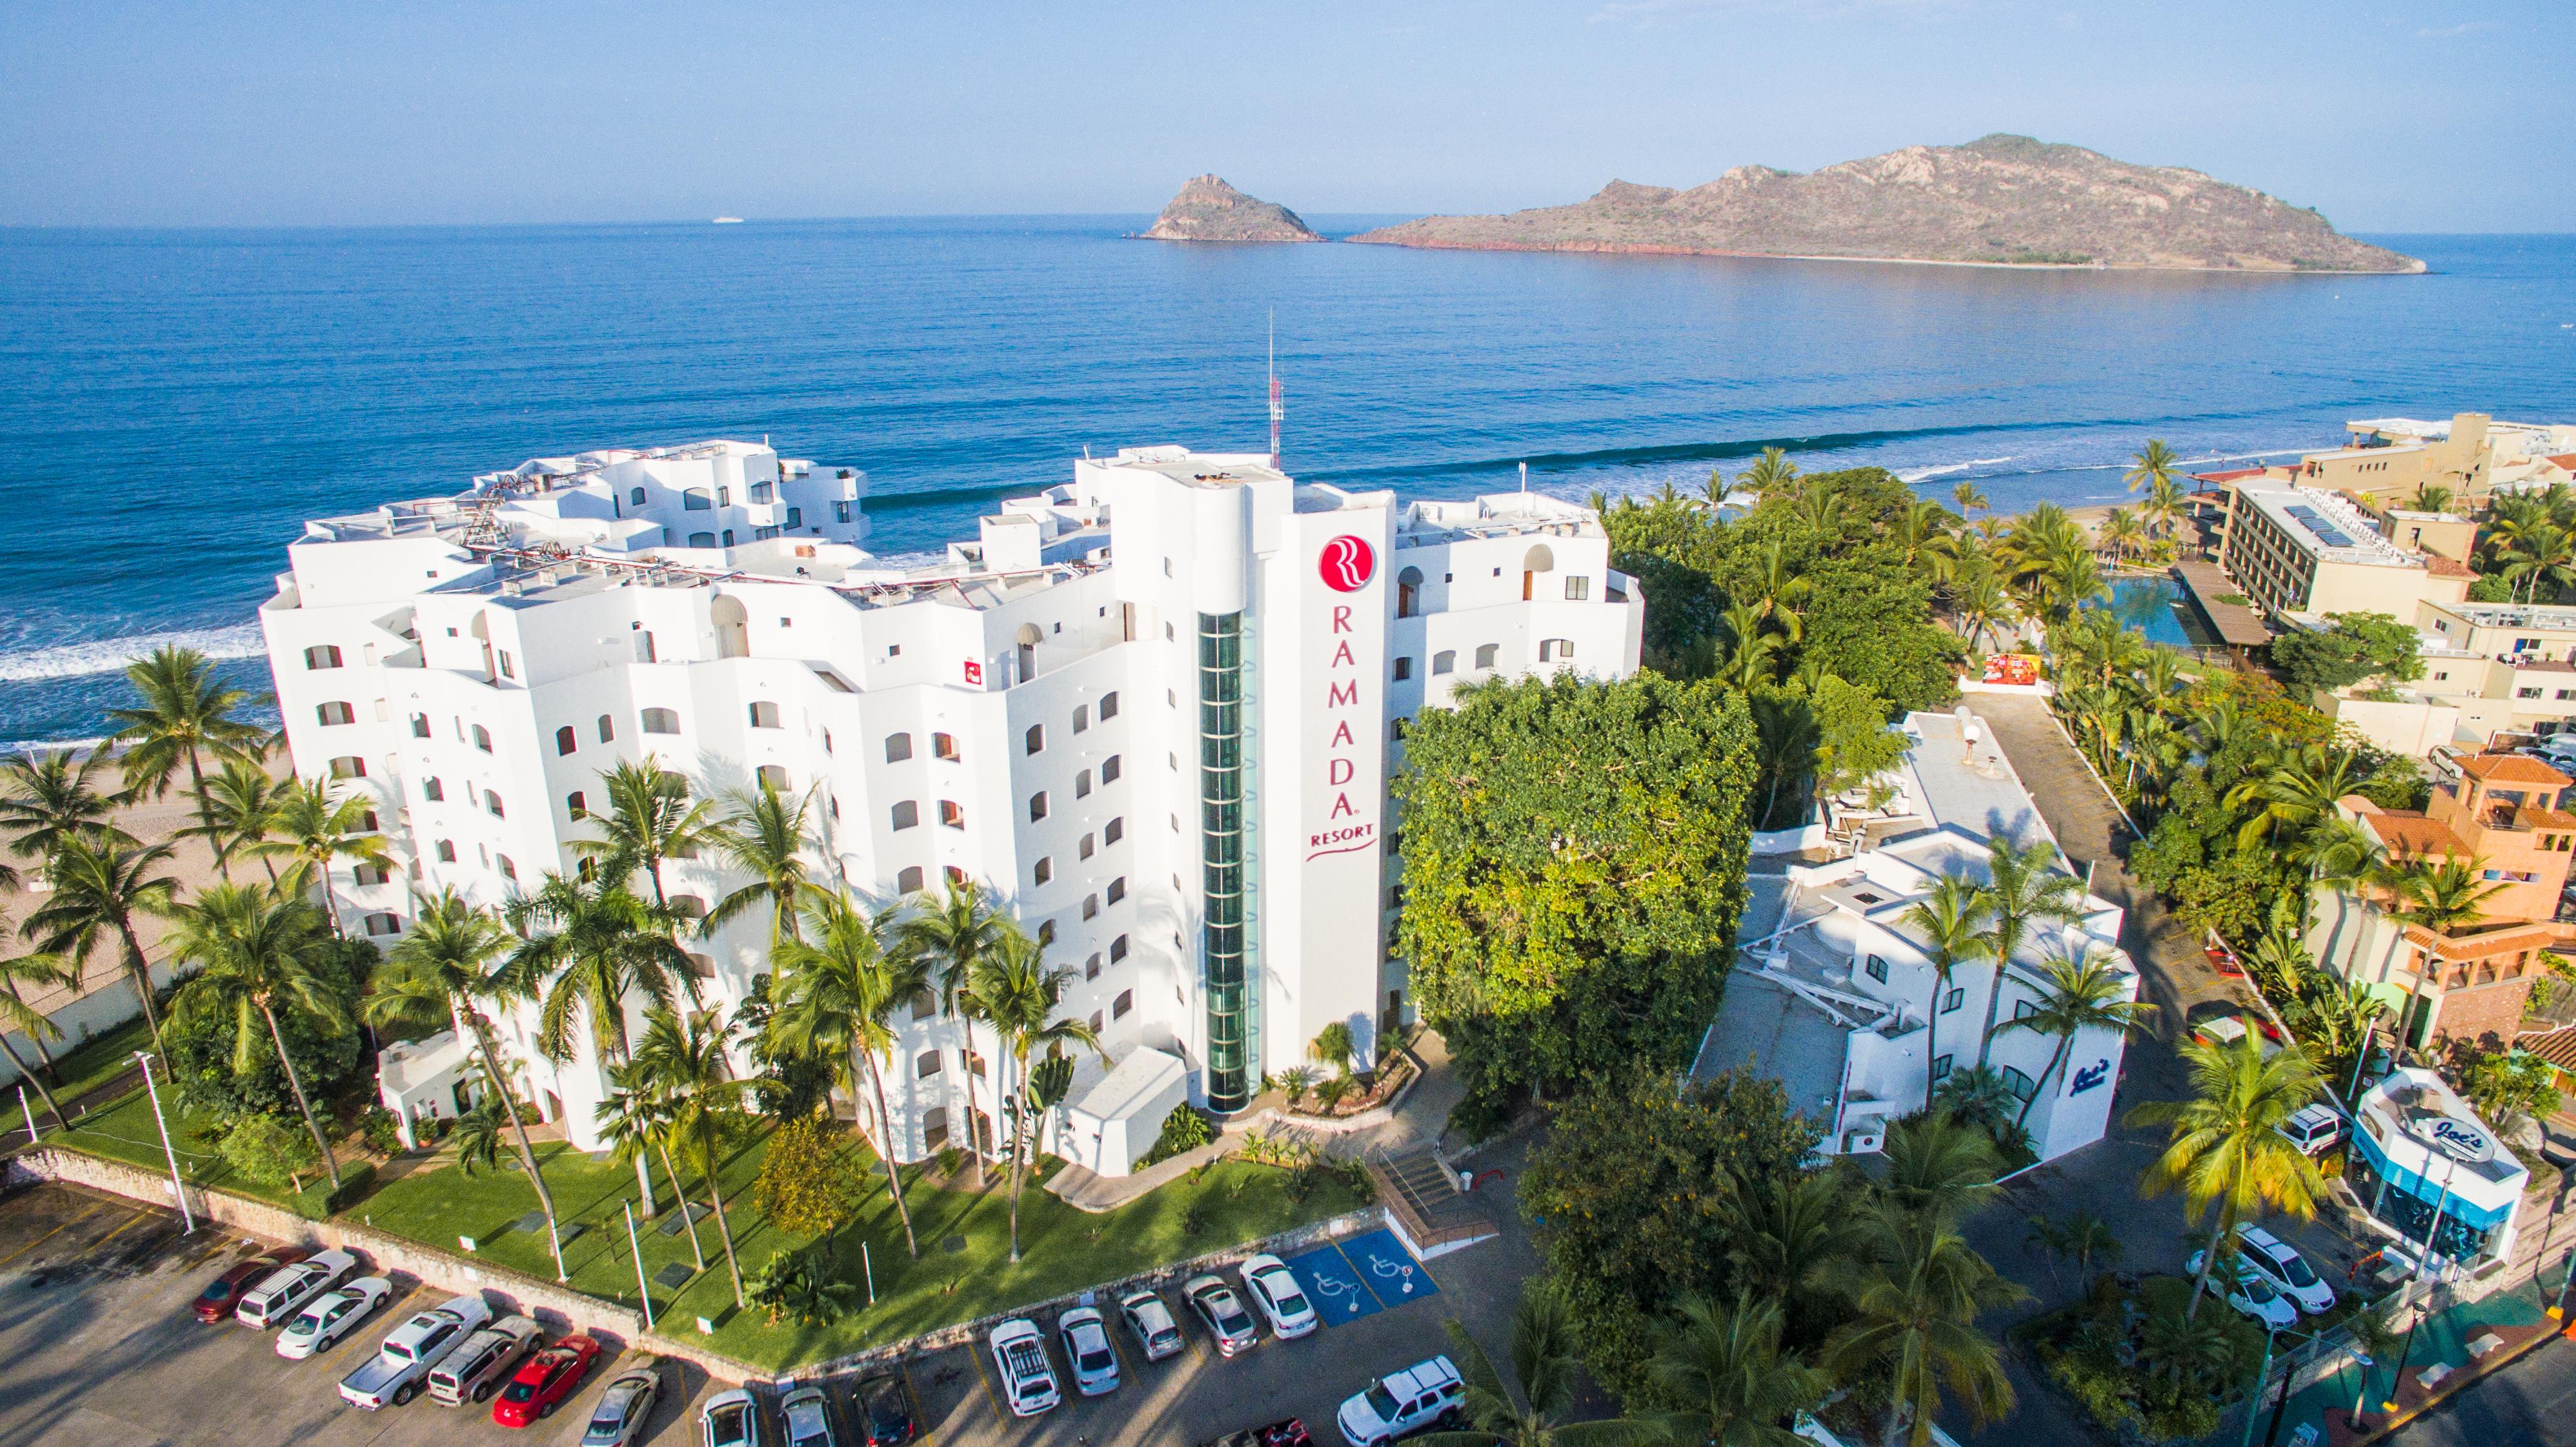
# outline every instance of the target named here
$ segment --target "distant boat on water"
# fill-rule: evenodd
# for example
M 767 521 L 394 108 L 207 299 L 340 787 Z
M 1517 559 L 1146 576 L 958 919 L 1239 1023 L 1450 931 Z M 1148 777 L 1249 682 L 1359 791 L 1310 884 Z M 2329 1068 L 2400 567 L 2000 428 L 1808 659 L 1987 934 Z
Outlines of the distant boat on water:
M 729 224 L 743 224 L 743 218 L 736 216 L 719 216 L 712 219 L 712 224 L 724 225 Z

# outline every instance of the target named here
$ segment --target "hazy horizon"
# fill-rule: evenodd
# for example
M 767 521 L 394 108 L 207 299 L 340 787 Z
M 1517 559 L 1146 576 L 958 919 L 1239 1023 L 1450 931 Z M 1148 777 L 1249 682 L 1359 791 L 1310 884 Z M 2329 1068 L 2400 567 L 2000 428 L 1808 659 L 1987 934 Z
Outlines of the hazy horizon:
M 123 8 L 28 0 L 1 13 L 0 226 L 179 227 L 649 223 L 713 218 L 834 219 L 1151 214 L 1189 176 L 1209 172 L 1307 215 L 1372 217 L 1509 210 L 1575 201 L 1614 178 L 1687 188 L 1749 163 L 1803 171 L 1899 148 L 2011 131 L 2264 190 L 2358 235 L 2576 232 L 2575 102 L 2540 60 L 2576 41 L 2576 7 L 2515 0 L 2468 9 L 2427 0 L 2289 0 L 2271 7 L 2187 0 L 2156 8 L 2021 0 L 1433 0 L 1222 8 L 1163 0 L 1104 9 L 1041 1 L 968 14 L 794 0 L 706 9 L 672 0 L 335 6 L 315 0 L 147 0 Z

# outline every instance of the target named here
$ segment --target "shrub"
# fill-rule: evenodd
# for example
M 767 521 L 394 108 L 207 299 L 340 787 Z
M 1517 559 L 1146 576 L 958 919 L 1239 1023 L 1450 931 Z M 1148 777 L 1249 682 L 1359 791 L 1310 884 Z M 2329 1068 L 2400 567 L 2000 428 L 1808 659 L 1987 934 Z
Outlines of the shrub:
M 2049 1376 L 2082 1406 L 2101 1426 L 2115 1433 L 2140 1421 L 2139 1411 L 2127 1394 L 2130 1382 L 2124 1374 L 2099 1370 L 2083 1357 L 2071 1352 L 2057 1355 L 2048 1367 Z
M 320 1155 L 308 1133 L 273 1116 L 262 1114 L 242 1116 L 223 1136 L 219 1151 L 228 1164 L 245 1178 L 261 1185 L 302 1191 L 304 1175 L 319 1168 Z
M 781 1229 L 799 1235 L 827 1234 L 848 1219 L 867 1186 L 864 1169 L 835 1124 L 810 1116 L 788 1121 L 775 1130 L 754 1187 L 756 1205 Z
M 1156 1145 L 1139 1164 L 1149 1166 L 1208 1144 L 1214 1139 L 1213 1130 L 1205 1116 L 1185 1102 L 1176 1106 L 1166 1118 Z
M 766 1310 L 768 1323 L 774 1326 L 787 1319 L 809 1326 L 826 1324 L 847 1314 L 858 1289 L 854 1284 L 831 1277 L 829 1260 L 820 1241 L 798 1249 L 780 1249 L 744 1283 L 747 1301 Z
M 378 1103 L 369 1107 L 360 1115 L 358 1123 L 362 1137 L 369 1149 L 382 1156 L 391 1157 L 403 1151 L 398 1118 L 388 1109 Z

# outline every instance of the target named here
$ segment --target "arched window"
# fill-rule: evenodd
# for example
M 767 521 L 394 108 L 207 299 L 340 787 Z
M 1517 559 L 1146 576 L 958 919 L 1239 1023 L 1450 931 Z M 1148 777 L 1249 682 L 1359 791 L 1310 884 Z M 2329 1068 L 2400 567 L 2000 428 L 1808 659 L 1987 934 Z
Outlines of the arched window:
M 585 794 L 581 791 L 574 791 L 565 796 L 565 804 L 568 816 L 573 819 L 578 820 L 587 816 Z
M 428 739 L 431 735 L 430 721 L 425 713 L 415 713 L 410 716 L 410 728 L 412 737 Z
M 907 866 L 899 871 L 897 877 L 898 893 L 906 895 L 919 892 L 924 886 L 924 872 L 920 866 Z
M 1025 753 L 1032 755 L 1042 752 L 1045 746 L 1044 725 L 1031 725 L 1025 733 Z
M 1127 893 L 1127 882 L 1123 876 L 1113 879 L 1107 889 L 1107 899 L 1109 904 L 1114 905 L 1123 901 Z
M 1075 790 L 1077 798 L 1087 797 L 1092 790 L 1093 784 L 1093 775 L 1091 770 L 1085 769 L 1077 772 Z
M 729 528 L 722 531 L 722 545 L 729 548 L 735 545 L 735 530 Z
M 710 510 L 714 505 L 713 495 L 705 488 L 690 488 L 683 491 L 683 506 L 685 511 L 699 511 Z
M 1475 654 L 1475 667 L 1480 670 L 1490 670 L 1496 666 L 1499 645 L 1489 643 L 1477 647 Z
M 1397 602 L 1397 618 L 1412 618 L 1420 613 L 1420 592 L 1424 579 L 1422 572 L 1417 567 L 1407 566 L 1398 573 L 1396 590 Z
M 597 732 L 599 741 L 603 743 L 613 742 L 614 737 L 614 727 L 612 715 L 603 714 L 597 717 Z
M 1452 650 L 1443 650 L 1433 654 L 1432 672 L 1435 676 L 1453 673 L 1455 669 L 1456 652 Z
M 1099 716 L 1104 722 L 1119 715 L 1119 694 L 1113 691 L 1102 696 L 1099 707 Z
M 915 827 L 919 821 L 919 813 L 917 801 L 906 800 L 895 803 L 890 810 L 891 829 L 898 831 Z
M 1113 783 L 1119 780 L 1122 775 L 1122 756 L 1112 755 L 1103 762 L 1100 773 L 1103 784 Z
M 684 952 L 688 970 L 691 976 L 700 979 L 712 979 L 715 972 L 714 960 L 707 955 L 695 952 Z
M 435 843 L 435 856 L 440 863 L 456 863 L 457 856 L 454 841 L 442 839 Z
M 782 766 L 774 764 L 761 764 L 756 769 L 757 782 L 762 788 L 782 794 L 788 792 L 791 786 L 787 770 Z
M 443 781 L 434 775 L 423 780 L 423 794 L 426 801 L 437 802 L 444 800 Z
M 916 1078 L 927 1078 L 941 1073 L 943 1062 L 941 1051 L 934 1050 L 921 1053 L 916 1059 Z
M 711 602 L 710 616 L 717 636 L 719 658 L 749 657 L 747 608 L 740 599 L 730 596 L 719 596 Z
M 1553 552 L 1543 543 L 1532 546 L 1525 555 L 1523 567 L 1523 584 L 1522 601 L 1531 601 L 1535 594 L 1535 578 L 1539 573 L 1553 571 Z
M 1047 818 L 1050 811 L 1049 797 L 1046 791 L 1038 791 L 1029 798 L 1029 817 L 1033 823 Z
M 912 740 L 907 732 L 888 735 L 885 741 L 885 759 L 890 763 L 909 760 L 913 753 Z
M 1085 967 L 1085 980 L 1097 979 L 1102 967 L 1102 955 L 1098 952 L 1093 952 L 1087 959 Z
M 1121 1018 L 1133 1008 L 1132 990 L 1120 991 L 1113 1001 L 1112 1010 L 1112 1018 Z
M 641 727 L 645 734 L 677 735 L 681 732 L 679 720 L 675 711 L 665 708 L 647 708 L 641 711 Z
M 699 531 L 688 535 L 687 546 L 694 548 L 713 548 L 717 546 L 716 536 L 713 532 Z
M 1112 940 L 1109 952 L 1109 960 L 1114 964 L 1126 959 L 1129 952 L 1128 935 L 1122 934 Z
M 961 757 L 960 750 L 953 735 L 937 731 L 933 736 L 933 752 L 935 758 L 946 761 L 958 761 Z
M 1035 885 L 1042 886 L 1052 882 L 1053 870 L 1051 856 L 1038 858 L 1033 869 L 1033 881 Z
M 966 826 L 962 806 L 954 801 L 941 800 L 937 802 L 940 823 L 946 827 L 962 829 Z
M 642 506 L 647 502 L 647 493 L 645 487 L 637 486 L 630 489 L 629 500 L 632 505 Z
M 569 755 L 577 751 L 577 737 L 574 729 L 570 725 L 559 727 L 554 736 L 559 755 Z
M 504 879 L 514 883 L 518 881 L 518 875 L 513 861 L 505 854 L 496 854 L 495 858 L 498 871 Z
M 346 725 L 355 722 L 354 709 L 346 701 L 332 701 L 317 705 L 317 714 L 321 725 L 328 726 Z
M 384 866 L 370 863 L 360 863 L 352 868 L 352 879 L 354 884 L 361 887 L 379 886 L 389 881 L 390 873 Z
M 331 777 L 336 779 L 366 778 L 365 761 L 361 756 L 336 756 L 331 759 L 328 766 Z
M 493 752 L 492 738 L 487 728 L 478 724 L 471 727 L 472 742 L 477 749 L 488 754 Z
M 668 903 L 672 912 L 683 919 L 698 920 L 705 918 L 706 904 L 702 898 L 693 894 L 682 893 L 669 895 Z
M 498 793 L 487 789 L 483 795 L 486 811 L 497 818 L 506 817 L 502 801 Z
M 336 645 L 316 645 L 304 649 L 305 667 L 310 670 L 336 669 L 343 666 L 341 651 Z
M 1081 918 L 1087 922 L 1095 918 L 1099 909 L 1099 897 L 1095 894 L 1085 896 L 1081 909 Z
M 750 727 L 766 729 L 781 729 L 781 712 L 776 702 L 752 702 L 749 706 Z

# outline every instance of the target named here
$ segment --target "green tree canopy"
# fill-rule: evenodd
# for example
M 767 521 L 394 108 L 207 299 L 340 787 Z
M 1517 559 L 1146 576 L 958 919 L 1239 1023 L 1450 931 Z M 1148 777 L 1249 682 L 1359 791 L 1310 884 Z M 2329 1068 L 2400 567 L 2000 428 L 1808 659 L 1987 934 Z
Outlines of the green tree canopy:
M 1753 733 L 1744 700 L 1713 683 L 1680 684 L 1649 674 L 1605 685 L 1563 677 L 1465 689 L 1455 710 L 1426 710 L 1408 733 L 1407 765 L 1399 780 L 1406 902 L 1398 937 L 1422 1011 L 1443 1031 L 1474 1095 L 1488 1102 L 1647 1064 L 1677 1070 L 1713 1015 L 1745 896 Z
M 2385 613 L 2347 613 L 2330 615 L 2331 628 L 2323 632 L 2295 630 L 2280 635 L 2271 645 L 2272 661 L 2292 687 L 2302 693 L 2341 688 L 2373 675 L 2394 683 L 2421 677 L 2417 632 Z

